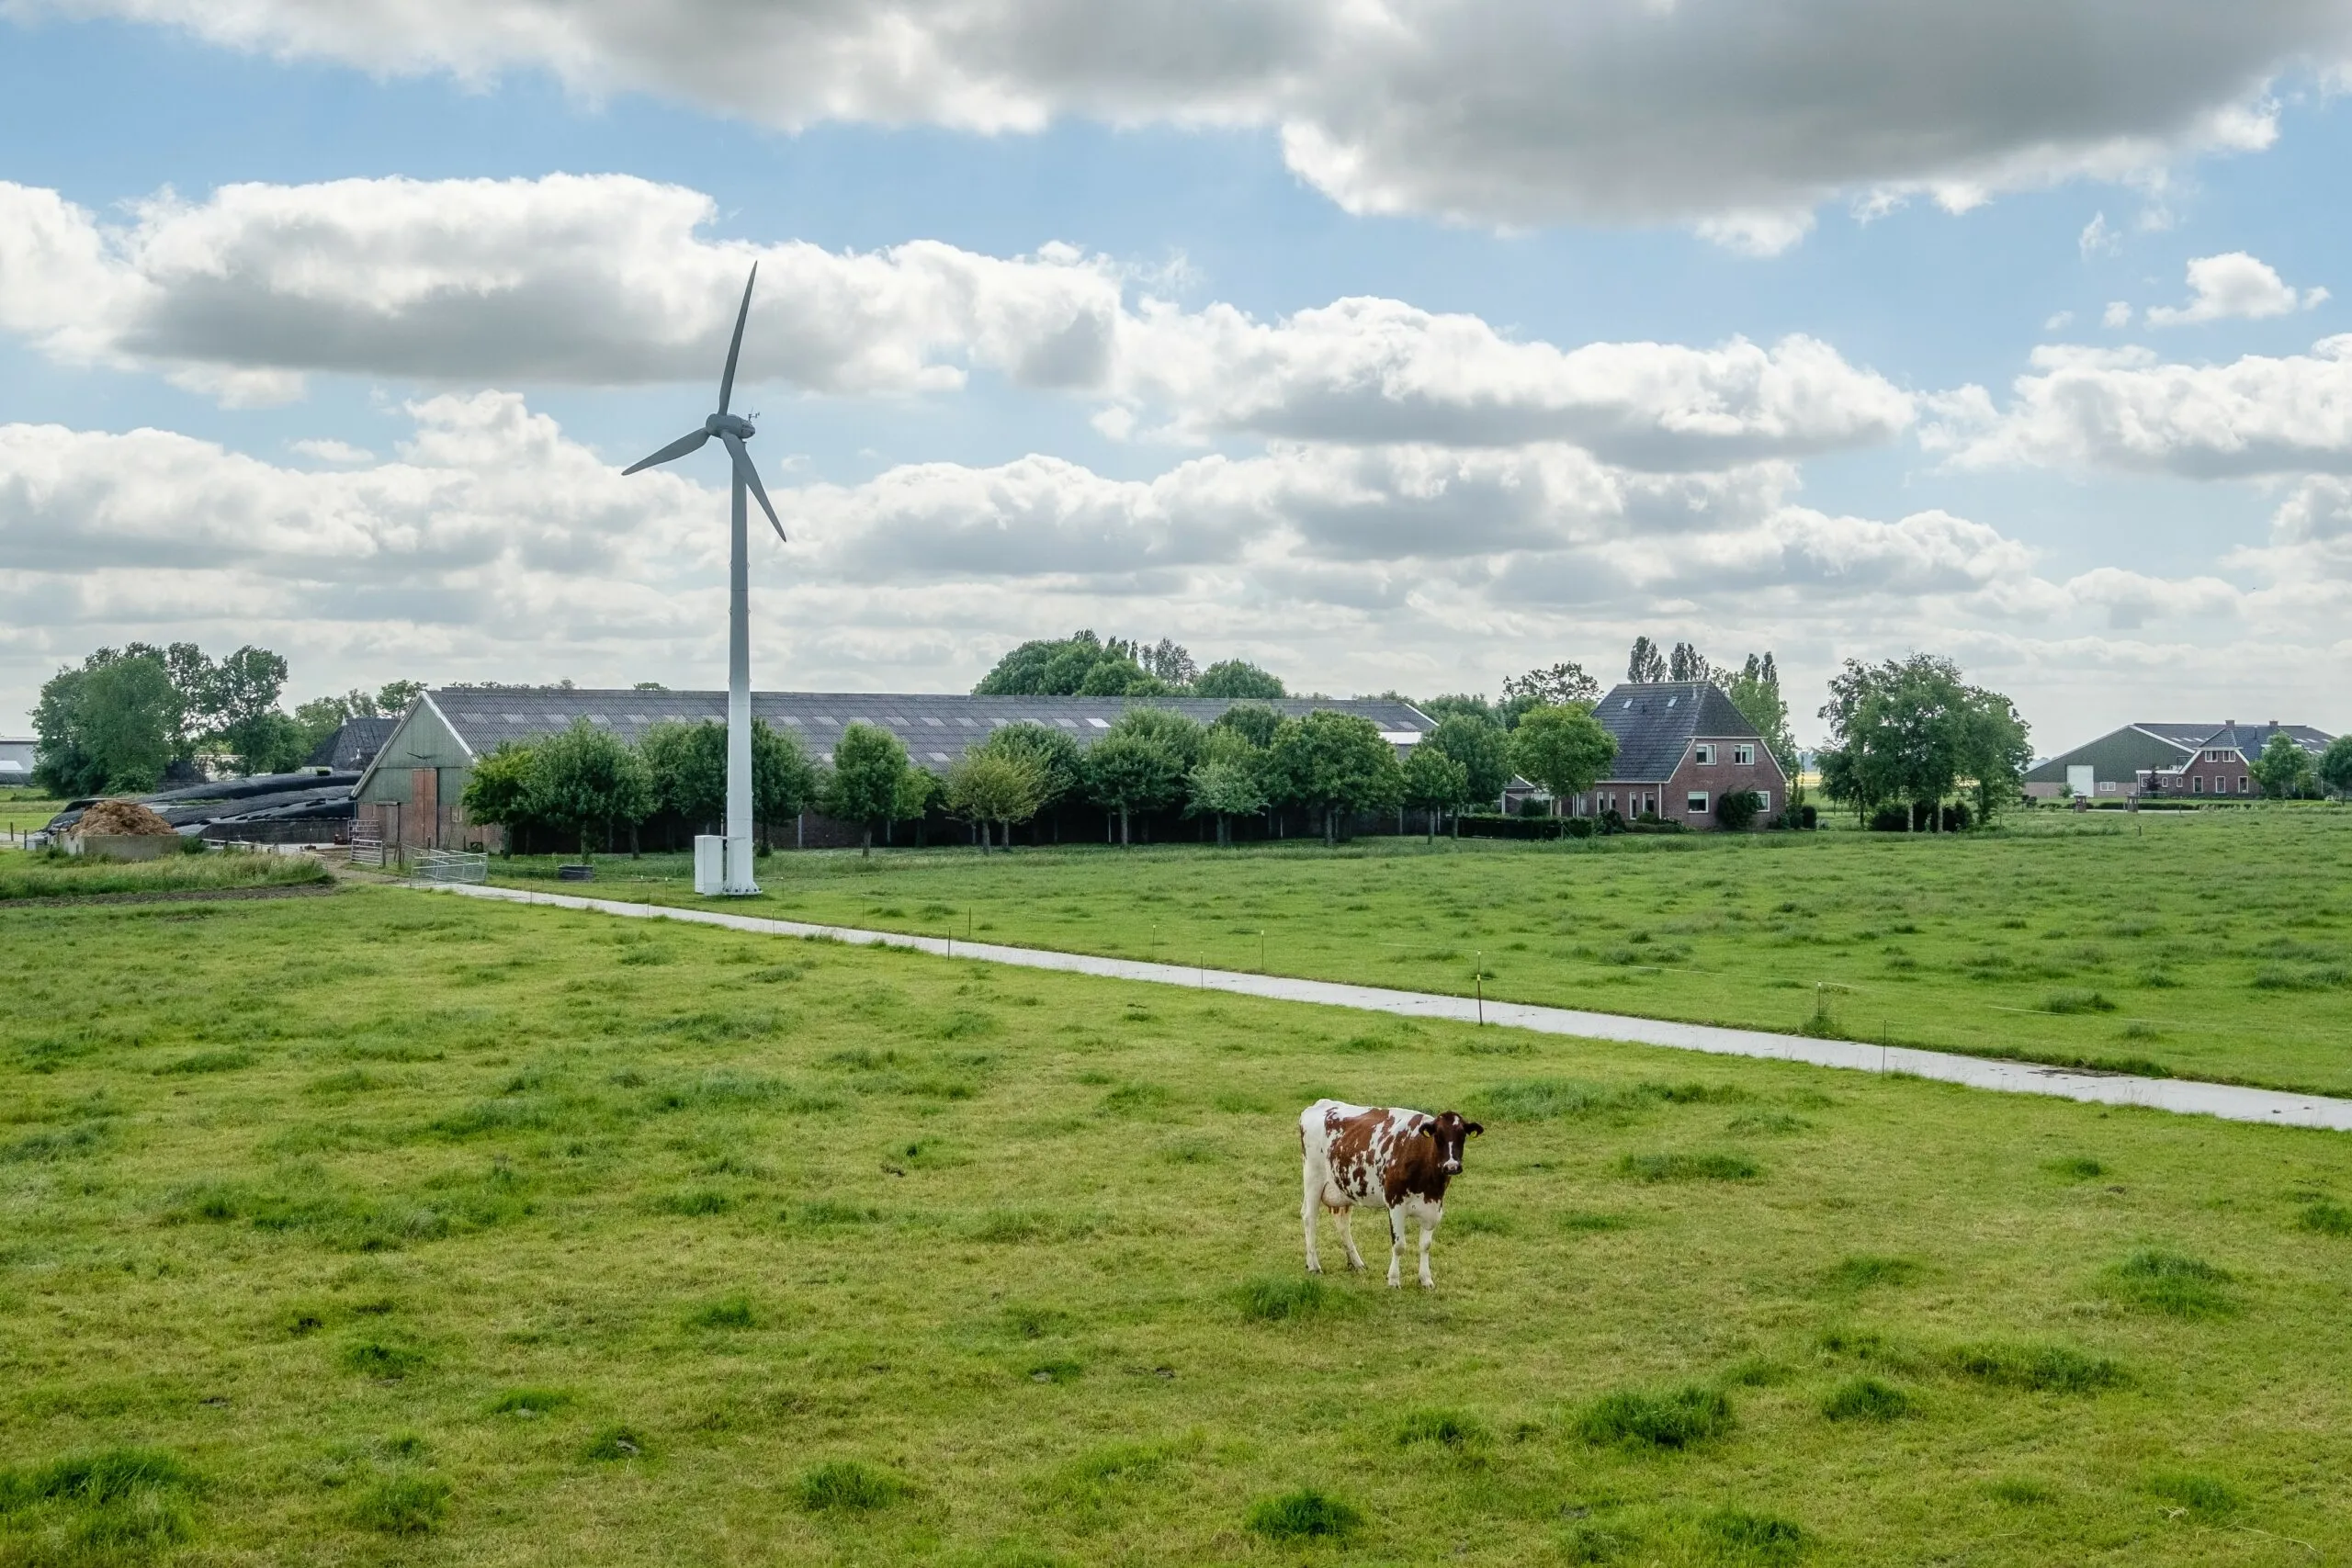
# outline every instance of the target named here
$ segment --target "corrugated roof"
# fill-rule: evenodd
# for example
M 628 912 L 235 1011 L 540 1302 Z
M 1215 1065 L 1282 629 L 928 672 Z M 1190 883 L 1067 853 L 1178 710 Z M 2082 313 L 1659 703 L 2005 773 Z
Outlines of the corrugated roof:
M 395 716 L 348 718 L 311 753 L 306 765 L 329 767 L 340 772 L 356 772 L 365 768 L 398 728 L 401 719 Z
M 828 758 L 844 728 L 857 720 L 882 727 L 901 739 L 915 762 L 936 769 L 1005 724 L 1031 721 L 1060 728 L 1084 748 L 1102 737 L 1124 711 L 1138 705 L 1172 709 L 1206 724 L 1237 704 L 1235 699 L 1008 696 L 931 694 L 753 693 L 752 713 L 775 728 L 798 736 L 813 757 Z M 726 693 L 443 688 L 428 693 L 433 704 L 477 756 L 502 743 L 558 732 L 582 717 L 633 744 L 652 726 L 668 721 L 726 720 Z M 1263 704 L 1289 716 L 1332 709 L 1370 718 L 1393 739 L 1426 733 L 1434 723 L 1409 705 L 1394 699 L 1265 699 Z
M 2258 759 L 2273 736 L 2285 733 L 2308 753 L 2315 756 L 2324 752 L 2334 738 L 2308 726 L 2266 724 L 2256 725 L 2231 723 L 2217 727 L 2194 744 L 2195 749 L 2236 750 L 2249 761 Z
M 1620 752 L 1606 773 L 1604 782 L 1661 782 L 1672 777 L 1693 739 L 1762 740 L 1760 733 L 1717 686 L 1704 682 L 1628 683 L 1614 687 L 1596 706 L 1593 716 L 1618 739 Z

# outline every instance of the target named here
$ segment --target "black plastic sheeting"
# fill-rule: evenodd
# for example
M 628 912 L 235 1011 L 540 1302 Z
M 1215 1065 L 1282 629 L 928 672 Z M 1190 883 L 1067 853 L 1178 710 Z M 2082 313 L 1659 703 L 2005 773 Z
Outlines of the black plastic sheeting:
M 361 774 L 355 773 L 322 773 L 314 771 L 186 785 L 138 797 L 140 803 L 150 807 L 184 836 L 204 834 L 209 829 L 296 819 L 350 819 L 356 812 L 354 791 Z M 45 826 L 51 834 L 69 830 L 98 796 L 72 802 Z M 210 838 L 235 837 L 234 832 L 212 831 Z

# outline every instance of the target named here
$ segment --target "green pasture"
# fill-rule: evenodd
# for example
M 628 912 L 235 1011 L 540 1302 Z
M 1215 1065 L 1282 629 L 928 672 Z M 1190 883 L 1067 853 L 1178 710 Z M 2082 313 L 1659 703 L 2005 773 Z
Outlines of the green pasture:
M 30 792 L 0 790 L 0 848 L 7 848 L 9 840 L 43 827 L 62 808 L 64 802 L 37 797 Z
M 777 853 L 760 863 L 765 894 L 748 909 L 820 921 L 1463 994 L 1482 964 L 1487 995 L 1532 1002 L 2219 1080 L 2352 1094 L 2352 811 L 2314 807 L 2181 813 L 2037 814 L 2012 829 L 1959 836 L 1837 832 L 1617 839 L 1557 844 L 1367 839 L 1347 847 L 1102 849 Z M 598 858 L 596 892 L 652 901 L 696 902 L 684 857 Z M 494 862 L 495 878 L 538 886 L 553 862 Z
M 2352 1551 L 2351 1145 L 2341 1135 L 2222 1123 L 1858 1075 L 1442 1025 L 888 953 L 371 887 L 290 901 L 0 909 L 0 1562 L 34 1563 L 2312 1563 Z M 1300 1269 L 1295 1113 L 1319 1094 L 1468 1111 L 1483 1120 L 1434 1253 L 1435 1293 Z M 1447 870 L 1654 898 L 1673 869 L 1799 877 L 1896 864 L 1736 850 L 1636 857 L 1464 853 Z M 1440 863 L 1384 854 L 1351 863 L 1247 864 L 1264 877 L 1419 877 Z M 1012 859 L 988 874 L 1110 877 L 1112 867 Z M 1148 889 L 1199 863 L 1135 857 Z M 1691 911 L 1734 902 L 1694 881 Z

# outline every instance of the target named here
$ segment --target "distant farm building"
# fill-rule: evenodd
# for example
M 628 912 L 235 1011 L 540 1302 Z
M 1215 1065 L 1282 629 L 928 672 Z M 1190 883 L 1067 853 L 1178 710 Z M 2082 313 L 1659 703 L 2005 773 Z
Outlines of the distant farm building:
M 399 716 L 363 716 L 347 719 L 314 750 L 304 764 L 309 767 L 326 768 L 334 773 L 358 773 L 367 767 L 399 726 Z
M 28 784 L 34 765 L 37 742 L 31 739 L 0 738 L 0 787 Z
M 459 802 L 476 760 L 504 743 L 556 735 L 582 719 L 632 745 L 658 723 L 726 720 L 724 692 L 444 687 L 425 693 L 400 719 L 367 768 L 356 791 L 359 822 L 401 850 L 502 845 L 497 826 L 466 822 Z M 797 737 L 812 760 L 826 764 L 846 726 L 862 721 L 895 734 L 916 766 L 939 772 L 1001 726 L 1030 721 L 1060 729 L 1085 750 L 1131 706 L 1165 707 L 1207 723 L 1236 705 L 1231 699 L 860 694 L 753 693 L 752 713 L 778 732 Z M 1264 702 L 1285 716 L 1329 709 L 1368 717 L 1400 750 L 1416 743 L 1435 723 L 1410 705 L 1396 700 L 1287 698 Z M 787 823 L 761 825 L 775 847 L 828 847 L 858 843 L 859 829 L 811 812 Z M 1030 826 L 1033 841 L 1101 839 L 1108 828 L 1104 812 L 1067 803 Z M 701 824 L 650 823 L 648 843 L 686 842 Z M 1321 830 L 1277 811 L 1262 821 L 1270 837 Z M 1159 837 L 1193 837 L 1197 825 L 1170 818 L 1139 825 Z M 899 825 L 898 832 L 963 834 L 963 826 L 938 821 Z
M 2316 760 L 2335 738 L 2307 726 L 2277 724 L 2244 725 L 2227 719 L 2219 723 L 2139 723 L 2130 725 L 2036 765 L 2025 774 L 2025 794 L 2037 799 L 2129 797 L 2143 792 L 2189 799 L 2222 797 L 2255 798 L 2262 793 L 2250 770 L 2274 733 L 2285 733 Z

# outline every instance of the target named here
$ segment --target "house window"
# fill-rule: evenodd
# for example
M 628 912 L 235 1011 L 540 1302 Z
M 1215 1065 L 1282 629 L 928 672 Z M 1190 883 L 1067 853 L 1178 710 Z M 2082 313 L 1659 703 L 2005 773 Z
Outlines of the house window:
M 2201 775 L 2192 780 L 2192 794 L 2200 795 L 2205 793 L 2205 782 Z
M 1686 799 L 1686 807 L 1689 815 L 1705 815 L 1709 809 L 1709 795 L 1705 792 L 1692 791 L 1688 794 Z
M 1735 747 L 1733 761 L 1736 765 L 1752 765 L 1755 761 L 1755 747 L 1750 744 L 1741 744 Z
M 2248 786 L 2249 781 L 2246 775 L 2240 775 L 2238 779 L 2238 794 L 2245 795 L 2249 793 Z
M 1716 761 L 1715 747 L 1709 743 L 1699 743 L 1694 748 L 1694 761 L 1700 765 L 1712 765 Z
M 1769 790 L 1758 790 L 1754 792 L 1758 797 L 1759 805 L 1759 815 L 1769 815 L 1772 809 L 1771 797 Z

